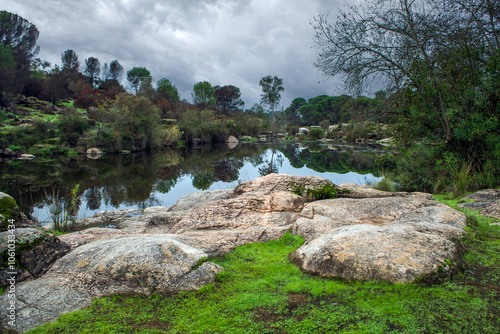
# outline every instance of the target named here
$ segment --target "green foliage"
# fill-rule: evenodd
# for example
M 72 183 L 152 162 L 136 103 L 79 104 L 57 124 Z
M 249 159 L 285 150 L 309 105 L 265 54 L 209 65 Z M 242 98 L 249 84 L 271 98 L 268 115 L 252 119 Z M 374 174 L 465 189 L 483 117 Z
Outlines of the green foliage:
M 177 89 L 175 85 L 172 84 L 169 79 L 168 79 L 162 78 L 164 79 L 160 79 L 157 83 L 157 91 L 160 96 L 172 102 L 176 102 L 179 101 L 179 94 Z
M 324 131 L 320 128 L 313 128 L 309 130 L 308 137 L 313 140 L 317 140 L 323 138 L 324 136 Z
M 15 200 L 10 196 L 5 196 L 2 198 L 0 198 L 0 214 L 6 219 L 10 219 L 14 218 L 15 213 L 18 208 L 18 206 Z
M 259 85 L 261 86 L 263 93 L 261 96 L 261 103 L 270 107 L 270 109 L 273 114 L 278 105 L 281 98 L 280 92 L 284 90 L 283 84 L 283 80 L 276 76 L 272 77 L 271 75 L 264 77 L 260 80 Z
M 397 166 L 394 172 L 394 181 L 402 185 L 403 190 L 412 191 L 416 191 L 427 192 L 433 189 L 437 180 L 437 176 L 435 172 L 435 168 L 436 162 L 439 158 L 442 147 L 433 145 L 427 143 L 423 143 L 418 145 L 414 145 L 407 148 L 401 148 L 399 156 L 395 157 Z
M 89 122 L 87 118 L 78 113 L 76 109 L 68 107 L 65 107 L 63 112 L 57 121 L 57 127 L 59 130 L 59 136 L 62 142 L 67 144 L 72 147 L 76 146 L 79 138 L 90 126 Z
M 244 102 L 241 98 L 241 93 L 239 88 L 232 85 L 227 85 L 222 87 L 218 86 L 215 87 L 215 94 L 214 96 L 216 100 L 216 106 L 217 110 L 227 115 L 231 114 L 238 110 L 244 106 Z
M 36 121 L 26 127 L 17 128 L 8 132 L 2 139 L 0 143 L 6 146 L 13 147 L 17 150 L 26 150 L 30 149 L 35 145 L 43 143 L 46 140 L 55 136 L 56 136 L 56 127 L 54 123 L 43 121 Z
M 230 133 L 230 128 L 227 127 L 225 121 L 216 117 L 214 111 L 210 110 L 204 110 L 200 111 L 193 109 L 189 109 L 181 117 L 179 124 L 180 129 L 183 131 L 185 140 L 190 143 L 195 138 L 199 138 L 205 142 L 222 142 L 226 140 Z
M 207 109 L 211 108 L 215 105 L 216 101 L 215 94 L 215 88 L 209 82 L 205 81 L 203 82 L 199 82 L 194 85 L 193 89 L 192 96 L 194 103 L 201 109 Z
M 349 190 L 341 189 L 337 188 L 334 184 L 327 183 L 321 186 L 314 188 L 308 188 L 303 184 L 299 184 L 292 182 L 288 185 L 291 187 L 291 192 L 297 195 L 305 198 L 309 202 L 322 199 L 336 198 L 340 195 L 344 194 L 349 193 Z
M 11 73 L 15 70 L 15 66 L 16 64 L 13 56 L 12 49 L 9 45 L 6 45 L 2 43 L 0 43 L 0 79 L 4 79 L 1 77 L 4 77 Z
M 390 192 L 396 192 L 398 187 L 389 177 L 385 177 L 375 185 L 374 186 L 373 188 L 378 190 Z
M 58 232 L 68 232 L 74 228 L 74 222 L 77 216 L 81 202 L 79 194 L 80 185 L 75 183 L 74 187 L 70 191 L 66 199 L 59 197 L 59 193 L 53 189 L 52 194 L 48 195 L 45 191 L 45 201 L 48 207 L 48 211 L 52 230 Z
M 302 104 L 299 110 L 302 117 L 302 125 L 317 125 L 326 120 L 331 124 L 347 122 L 352 116 L 346 113 L 345 108 L 348 102 L 352 100 L 352 98 L 346 95 L 332 97 L 324 95 L 322 95 L 309 99 L 307 102 Z M 359 110 L 352 111 L 353 114 Z
M 467 191 L 472 185 L 472 162 L 468 162 L 462 161 L 459 155 L 448 152 L 444 152 L 444 161 L 438 160 L 437 163 L 437 168 L 443 171 L 447 176 L 451 178 L 451 183 L 453 187 L 453 193 L 455 197 L 461 197 L 465 195 Z
M 0 110 L 0 125 L 2 125 L 5 121 L 7 118 L 7 117 L 4 111 L 2 110 Z
M 148 84 L 151 85 L 151 80 L 152 80 L 150 71 L 148 70 L 144 67 L 133 67 L 132 69 L 127 72 L 127 79 L 132 87 L 134 88 L 136 95 L 145 88 Z

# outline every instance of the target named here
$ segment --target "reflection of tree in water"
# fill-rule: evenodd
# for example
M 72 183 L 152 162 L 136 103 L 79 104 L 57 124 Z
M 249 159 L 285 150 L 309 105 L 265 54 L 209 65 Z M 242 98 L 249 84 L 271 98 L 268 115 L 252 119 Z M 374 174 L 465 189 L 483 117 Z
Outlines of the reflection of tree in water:
M 212 174 L 208 172 L 204 172 L 206 173 L 201 173 L 194 175 L 192 179 L 192 186 L 199 190 L 205 190 L 209 189 L 211 185 L 215 182 L 214 178 Z
M 92 186 L 91 188 L 87 189 L 84 193 L 82 197 L 86 199 L 87 203 L 86 207 L 90 210 L 96 210 L 100 207 L 102 199 L 101 189 L 96 186 Z
M 139 202 L 136 203 L 139 209 L 143 210 L 149 207 L 160 206 L 163 204 L 159 199 L 155 197 L 154 193 L 152 193 L 150 197 L 147 200 Z
M 292 166 L 296 168 L 300 168 L 304 166 L 318 172 L 334 172 L 339 174 L 343 174 L 351 172 L 356 172 L 360 174 L 365 174 L 370 173 L 376 176 L 380 174 L 379 167 L 375 161 L 378 156 L 380 156 L 380 152 L 376 152 L 371 150 L 366 150 L 366 147 L 356 150 L 356 147 L 345 147 L 339 146 L 334 149 L 330 149 L 316 145 L 314 145 L 309 148 L 301 150 L 294 147 L 288 146 L 279 149 L 289 160 Z
M 214 179 L 219 180 L 225 182 L 229 182 L 237 180 L 239 176 L 239 169 L 244 165 L 242 159 L 225 159 L 218 162 L 214 167 Z
M 284 161 L 284 156 L 280 153 L 275 151 L 278 151 L 274 145 L 271 149 L 271 156 L 270 158 L 265 160 L 263 165 L 260 167 L 258 169 L 260 175 L 263 176 L 273 173 L 278 173 L 279 171 L 279 167 L 282 167 L 282 165 Z
M 307 149 L 301 150 L 292 144 L 284 146 L 264 144 L 246 144 L 229 151 L 226 146 L 205 146 L 201 149 L 186 148 L 182 151 L 164 151 L 151 154 L 110 155 L 97 160 L 89 160 L 84 157 L 62 158 L 56 161 L 46 162 L 36 160 L 17 164 L 0 164 L 0 189 L 14 197 L 22 207 L 23 212 L 28 214 L 33 212 L 33 206 L 43 207 L 45 191 L 50 192 L 52 188 L 57 189 L 61 200 L 65 199 L 76 182 L 80 184 L 80 194 L 87 209 L 96 210 L 102 205 L 117 207 L 123 204 L 143 206 L 158 202 L 152 195 L 153 193 L 169 193 L 176 185 L 179 179 L 184 176 L 190 177 L 195 188 L 202 190 L 209 189 L 212 184 L 219 181 L 228 182 L 236 181 L 240 176 L 240 170 L 247 161 L 257 168 L 260 175 L 279 172 L 286 156 L 294 168 L 308 167 L 314 170 L 344 173 L 351 171 L 377 173 L 377 168 L 373 160 L 378 156 L 371 151 L 355 150 L 351 148 L 338 148 L 334 151 L 319 147 L 318 152 L 311 152 Z
M 280 150 L 289 161 L 292 167 L 299 169 L 304 167 L 305 163 L 299 158 L 300 151 L 295 144 L 288 144 L 288 145 L 281 147 Z
M 157 191 L 163 194 L 167 194 L 177 183 L 177 178 L 173 178 L 169 179 L 161 179 L 156 183 L 154 187 L 155 191 Z

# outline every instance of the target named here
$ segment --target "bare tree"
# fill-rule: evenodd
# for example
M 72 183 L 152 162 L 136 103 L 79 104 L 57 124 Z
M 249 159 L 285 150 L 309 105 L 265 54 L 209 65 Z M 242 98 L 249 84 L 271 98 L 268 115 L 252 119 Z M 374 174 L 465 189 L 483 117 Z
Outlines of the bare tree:
M 106 62 L 103 66 L 102 73 L 102 80 L 105 81 L 109 79 L 109 67 L 107 63 Z
M 456 48 L 457 36 L 453 35 L 458 31 L 465 33 L 466 27 L 454 15 L 444 15 L 441 6 L 427 0 L 367 0 L 361 7 L 349 6 L 349 12 L 341 12 L 334 24 L 330 24 L 324 15 L 315 18 L 312 23 L 315 30 L 315 41 L 320 50 L 316 66 L 329 76 L 340 74 L 345 75 L 348 89 L 354 93 L 359 93 L 376 75 L 385 79 L 389 89 L 398 90 L 405 87 L 417 92 L 427 104 L 441 124 L 445 139 L 452 142 L 452 132 L 446 102 L 447 89 L 442 84 L 446 71 L 440 58 L 445 53 Z

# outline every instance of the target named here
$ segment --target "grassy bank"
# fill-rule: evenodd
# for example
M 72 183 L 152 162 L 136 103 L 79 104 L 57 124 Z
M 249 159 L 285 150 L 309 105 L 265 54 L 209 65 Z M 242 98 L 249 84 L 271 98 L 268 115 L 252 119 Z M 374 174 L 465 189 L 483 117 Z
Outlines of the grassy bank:
M 301 245 L 304 241 L 298 236 L 286 235 L 280 240 L 242 246 L 223 258 L 212 260 L 224 267 L 225 272 L 219 275 L 216 282 L 196 292 L 186 292 L 171 296 L 153 295 L 148 297 L 140 296 L 116 296 L 95 300 L 90 308 L 62 316 L 54 323 L 42 326 L 28 333 L 286 333 L 497 333 L 500 325 L 500 226 L 491 225 L 492 219 L 483 217 L 467 209 L 470 236 L 460 241 L 461 256 L 457 263 L 457 269 L 447 274 L 442 273 L 413 284 L 398 284 L 350 282 L 313 276 L 303 273 L 288 260 L 288 254 Z M 436 198 L 453 206 L 458 203 L 442 196 Z

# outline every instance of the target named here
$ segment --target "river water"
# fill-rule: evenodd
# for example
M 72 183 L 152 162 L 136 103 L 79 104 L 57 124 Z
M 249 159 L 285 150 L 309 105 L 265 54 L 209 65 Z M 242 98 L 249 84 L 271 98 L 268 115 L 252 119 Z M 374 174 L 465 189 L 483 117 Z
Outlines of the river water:
M 120 209 L 141 209 L 151 206 L 171 206 L 182 196 L 198 191 L 235 188 L 238 184 L 272 172 L 277 173 L 303 176 L 316 175 L 330 180 L 336 184 L 347 183 L 363 184 L 376 182 L 381 179 L 381 173 L 376 163 L 376 159 L 391 153 L 382 146 L 319 144 L 242 144 L 231 150 L 225 144 L 209 145 L 149 153 L 118 155 L 107 155 L 95 160 L 88 158 L 84 155 L 54 159 L 46 159 L 38 157 L 30 161 L 16 161 L 0 164 L 0 190 L 14 197 L 24 213 L 42 222 L 48 220 L 50 204 L 56 199 L 68 203 L 71 189 L 79 184 L 80 203 L 78 213 L 79 218 L 89 217 L 100 211 L 110 211 Z

